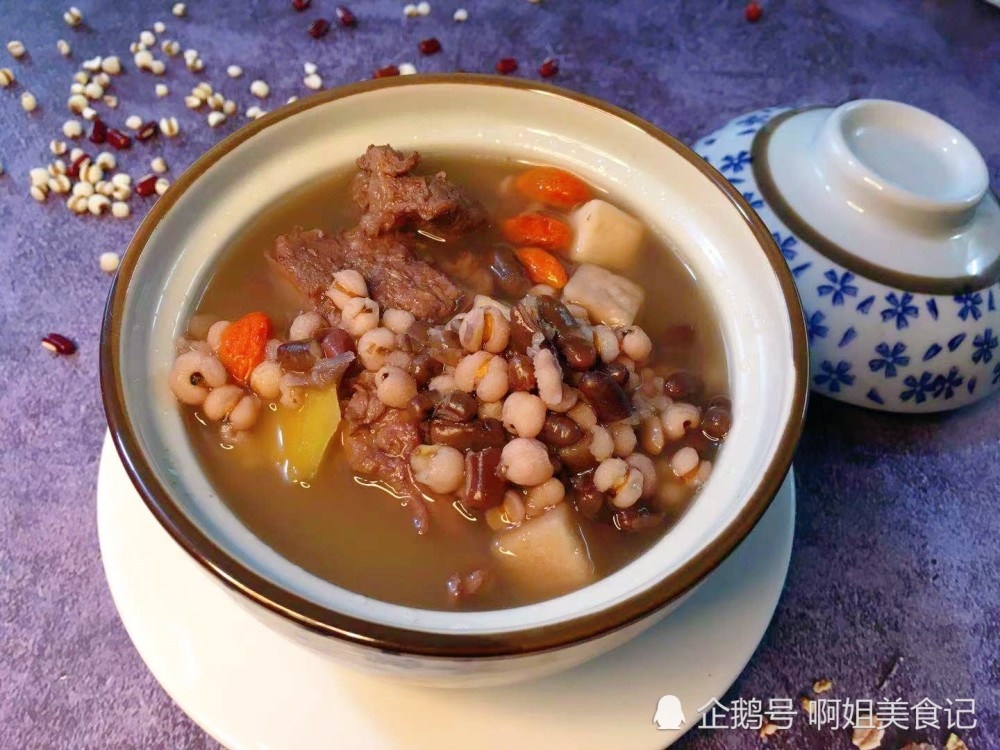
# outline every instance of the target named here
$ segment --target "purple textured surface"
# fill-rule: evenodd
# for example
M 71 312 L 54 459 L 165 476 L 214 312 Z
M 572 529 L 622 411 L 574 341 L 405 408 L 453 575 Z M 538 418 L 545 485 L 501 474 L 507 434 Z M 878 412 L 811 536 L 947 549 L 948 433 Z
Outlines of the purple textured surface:
M 286 0 L 190 2 L 186 19 L 171 17 L 169 3 L 76 0 L 86 20 L 79 30 L 64 25 L 60 4 L 0 2 L 3 41 L 19 37 L 30 51 L 20 62 L 0 53 L 20 82 L 0 95 L 0 279 L 0 613 L 0 748 L 217 748 L 173 705 L 141 663 L 119 622 L 104 581 L 95 531 L 94 486 L 104 423 L 97 379 L 98 328 L 109 280 L 97 268 L 99 252 L 123 249 L 150 199 L 133 198 L 130 220 L 71 216 L 57 196 L 41 207 L 28 196 L 27 170 L 50 160 L 46 144 L 60 133 L 72 71 L 87 57 L 118 53 L 128 69 L 112 86 L 123 102 L 117 110 L 100 109 L 115 126 L 134 112 L 148 118 L 174 113 L 183 125 L 182 137 L 136 146 L 119 160 L 135 178 L 146 173 L 151 156 L 164 155 L 174 176 L 243 118 L 214 130 L 180 101 L 197 79 L 207 79 L 247 108 L 249 81 L 266 77 L 273 92 L 265 107 L 308 92 L 301 84 L 303 61 L 317 62 L 327 87 L 366 78 L 378 66 L 411 60 L 423 71 L 490 71 L 500 56 L 515 55 L 529 78 L 549 54 L 558 57 L 562 71 L 554 82 L 622 105 L 688 141 L 742 112 L 770 104 L 840 101 L 858 97 L 892 97 L 929 109 L 963 129 L 986 155 L 995 188 L 1000 180 L 1000 10 L 977 1 L 765 1 L 763 21 L 749 25 L 737 0 L 666 2 L 469 2 L 469 22 L 452 22 L 456 1 L 436 2 L 429 18 L 403 19 L 401 0 L 355 3 L 360 25 L 313 42 L 303 31 L 312 18 L 334 15 L 331 0 L 314 0 L 312 11 L 295 14 Z M 914 418 L 880 415 L 814 398 L 797 459 L 799 511 L 790 579 L 774 621 L 749 667 L 724 699 L 794 697 L 820 677 L 832 678 L 839 698 L 976 699 L 979 728 L 964 734 L 973 750 L 1000 747 L 1000 562 L 996 505 L 1000 486 L 1000 398 L 957 414 Z M 201 51 L 207 67 L 197 78 L 173 58 L 162 80 L 134 70 L 127 45 L 158 18 L 169 26 L 165 36 Z M 794 729 L 770 740 L 775 747 L 850 748 L 849 732 L 812 729 L 800 713 Z M 695 730 L 677 746 L 686 749 L 760 747 L 756 732 Z M 51 330 L 77 339 L 79 354 L 54 359 L 37 344 Z M 913 736 L 943 746 L 945 731 L 892 732 L 884 746 L 898 747 Z M 433 34 L 444 44 L 440 55 L 418 59 L 417 41 Z M 17 104 L 22 89 L 34 91 L 41 106 L 29 117 Z M 245 76 L 234 82 L 223 71 L 231 62 L 243 65 Z M 72 42 L 71 61 L 55 52 L 58 37 Z M 167 99 L 154 97 L 156 81 L 172 87 Z M 877 686 L 897 656 L 902 659 L 882 689 Z

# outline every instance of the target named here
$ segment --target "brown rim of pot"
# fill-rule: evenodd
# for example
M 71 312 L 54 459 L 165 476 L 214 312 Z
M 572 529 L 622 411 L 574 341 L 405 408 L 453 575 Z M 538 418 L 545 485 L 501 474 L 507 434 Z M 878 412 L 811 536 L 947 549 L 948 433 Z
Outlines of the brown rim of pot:
M 441 657 L 498 657 L 552 650 L 598 637 L 638 621 L 685 594 L 714 570 L 746 537 L 770 505 L 786 476 L 803 424 L 807 395 L 808 364 L 805 326 L 794 281 L 769 231 L 736 189 L 713 167 L 677 140 L 629 112 L 587 96 L 533 81 L 469 74 L 436 74 L 366 81 L 323 92 L 284 107 L 243 127 L 201 156 L 152 207 L 130 243 L 111 289 L 103 320 L 100 362 L 100 374 L 105 410 L 117 450 L 132 481 L 155 517 L 188 553 L 232 589 L 285 618 L 312 631 L 388 652 Z M 124 405 L 118 362 L 121 315 L 129 282 L 139 255 L 158 224 L 182 194 L 214 163 L 260 131 L 300 112 L 333 101 L 379 89 L 426 84 L 452 84 L 498 86 L 558 96 L 613 115 L 643 131 L 688 160 L 729 199 L 753 233 L 780 284 L 788 310 L 795 377 L 791 411 L 772 462 L 755 491 L 737 517 L 710 544 L 686 564 L 644 592 L 600 612 L 542 627 L 497 634 L 446 634 L 414 630 L 370 622 L 322 607 L 273 583 L 239 563 L 198 529 L 173 501 L 166 488 L 159 483 L 140 450 Z
M 751 143 L 751 167 L 762 198 L 779 219 L 796 235 L 823 256 L 864 278 L 901 290 L 934 295 L 954 295 L 976 291 L 990 287 L 1000 279 L 1000 258 L 976 274 L 948 277 L 925 276 L 901 272 L 870 261 L 853 253 L 829 238 L 811 225 L 795 210 L 778 189 L 771 170 L 768 158 L 768 146 L 778 127 L 792 117 L 805 112 L 818 109 L 835 109 L 836 105 L 813 105 L 789 110 L 774 117 L 757 132 Z

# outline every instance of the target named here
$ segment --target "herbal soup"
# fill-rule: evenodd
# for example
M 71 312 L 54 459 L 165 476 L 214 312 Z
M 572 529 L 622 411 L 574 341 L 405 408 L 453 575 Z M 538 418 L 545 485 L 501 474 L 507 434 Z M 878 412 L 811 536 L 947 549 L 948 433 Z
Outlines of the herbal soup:
M 220 263 L 182 337 L 169 383 L 182 406 L 193 445 L 220 496 L 255 534 L 292 562 L 338 585 L 386 601 L 426 608 L 490 609 L 522 605 L 574 590 L 621 568 L 655 543 L 684 511 L 708 476 L 731 421 L 724 354 L 716 321 L 686 267 L 612 196 L 557 168 L 464 157 L 427 159 L 383 146 L 369 148 L 352 171 L 309 186 L 266 211 L 243 233 Z

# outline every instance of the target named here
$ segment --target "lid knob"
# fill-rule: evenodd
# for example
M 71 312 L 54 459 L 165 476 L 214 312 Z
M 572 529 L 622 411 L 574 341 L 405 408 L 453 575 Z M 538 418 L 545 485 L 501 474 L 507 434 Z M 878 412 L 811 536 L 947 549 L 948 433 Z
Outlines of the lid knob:
M 966 223 L 988 190 L 989 180 L 987 165 L 975 146 L 963 133 L 933 114 L 903 103 L 883 100 L 859 100 L 842 105 L 833 111 L 817 134 L 816 168 L 829 183 L 829 189 L 840 192 L 852 207 L 863 212 L 878 212 L 892 219 L 922 223 L 924 228 L 946 228 Z

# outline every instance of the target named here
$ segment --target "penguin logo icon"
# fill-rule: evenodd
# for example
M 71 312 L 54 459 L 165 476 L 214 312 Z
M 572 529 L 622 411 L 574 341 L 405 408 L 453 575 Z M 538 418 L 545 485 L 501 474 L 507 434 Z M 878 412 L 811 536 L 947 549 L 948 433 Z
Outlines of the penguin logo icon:
M 659 699 L 653 719 L 653 722 L 659 730 L 679 730 L 685 722 L 685 718 L 680 700 L 675 695 L 664 695 Z

